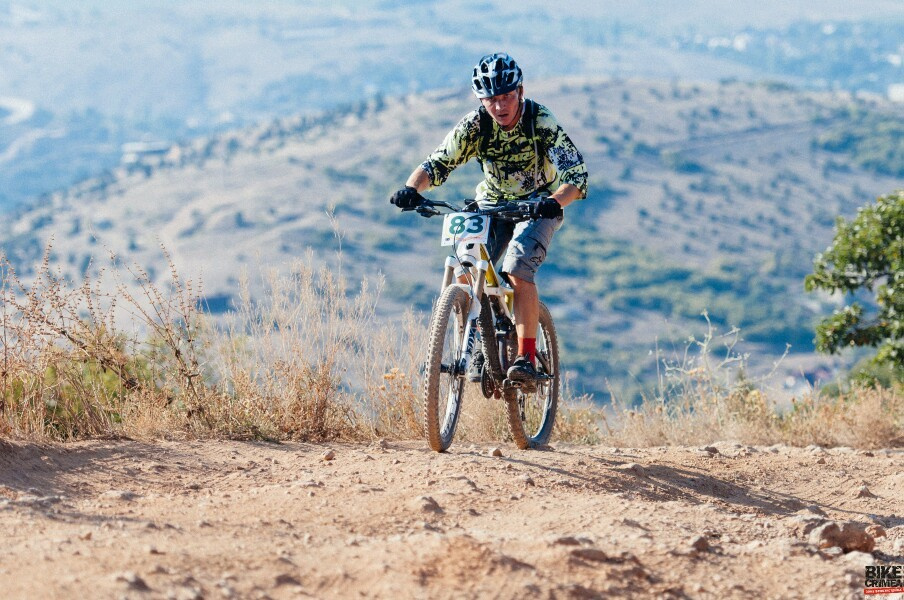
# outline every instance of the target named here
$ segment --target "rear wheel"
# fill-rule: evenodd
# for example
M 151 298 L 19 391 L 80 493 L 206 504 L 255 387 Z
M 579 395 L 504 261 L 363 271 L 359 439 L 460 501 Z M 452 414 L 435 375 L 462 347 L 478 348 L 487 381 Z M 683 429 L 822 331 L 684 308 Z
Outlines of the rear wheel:
M 526 393 L 520 389 L 506 386 L 504 390 L 509 422 L 516 445 L 522 449 L 542 447 L 547 444 L 553 430 L 560 388 L 559 359 L 557 337 L 552 318 L 546 306 L 541 303 L 539 324 L 536 341 L 537 355 L 537 372 L 549 378 L 538 380 L 536 392 Z
M 431 318 L 424 386 L 425 433 L 430 447 L 437 452 L 445 451 L 451 444 L 461 409 L 462 398 L 466 379 L 462 361 L 464 336 L 469 310 L 470 296 L 466 290 L 456 284 L 446 288 L 437 302 Z

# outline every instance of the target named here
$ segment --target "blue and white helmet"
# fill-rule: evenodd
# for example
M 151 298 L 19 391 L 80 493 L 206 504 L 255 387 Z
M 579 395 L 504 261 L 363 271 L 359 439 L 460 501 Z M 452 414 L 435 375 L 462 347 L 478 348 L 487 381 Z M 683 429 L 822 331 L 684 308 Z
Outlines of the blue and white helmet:
M 507 93 L 518 88 L 522 83 L 522 71 L 513 58 L 505 53 L 496 53 L 483 56 L 473 69 L 472 88 L 478 98 L 487 98 Z

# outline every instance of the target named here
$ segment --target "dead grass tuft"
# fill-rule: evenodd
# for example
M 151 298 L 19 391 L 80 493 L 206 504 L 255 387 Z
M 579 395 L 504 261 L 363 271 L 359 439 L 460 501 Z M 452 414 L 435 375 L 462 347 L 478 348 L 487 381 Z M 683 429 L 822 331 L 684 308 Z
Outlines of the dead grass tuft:
M 752 381 L 745 376 L 745 357 L 734 352 L 738 331 L 732 331 L 722 336 L 715 336 L 711 328 L 703 340 L 692 340 L 685 354 L 676 361 L 664 361 L 658 395 L 644 398 L 637 406 L 615 400 L 610 410 L 598 413 L 606 432 L 599 440 L 610 445 L 641 447 L 667 445 L 699 445 L 727 439 L 746 444 L 767 445 L 782 443 L 798 446 L 811 445 L 873 448 L 904 445 L 904 397 L 900 391 L 858 387 L 838 397 L 825 396 L 812 389 L 805 397 L 792 399 L 789 405 L 780 405 L 761 389 L 761 381 Z M 720 340 L 724 346 L 718 359 L 714 357 L 713 344 Z
M 49 267 L 52 247 L 48 247 L 43 261 L 27 284 L 0 255 L 0 437 L 63 440 L 89 437 L 124 435 L 137 438 L 192 437 L 317 441 L 421 438 L 422 430 L 420 366 L 427 333 L 422 319 L 408 312 L 398 323 L 375 318 L 382 282 L 364 282 L 351 291 L 340 274 L 325 267 L 313 269 L 314 256 L 297 262 L 286 272 L 269 272 L 263 282 L 264 293 L 253 299 L 248 281 L 243 281 L 236 309 L 218 322 L 201 309 L 200 283 L 182 279 L 171 262 L 168 280 L 158 285 L 141 268 L 120 266 L 111 256 L 111 268 L 72 286 Z M 559 407 L 554 439 L 564 442 L 621 446 L 696 445 L 727 439 L 749 444 L 841 445 L 865 448 L 904 445 L 904 397 L 900 391 L 858 387 L 838 397 L 824 397 L 814 392 L 781 408 L 744 375 L 744 358 L 733 351 L 738 332 L 716 337 L 711 330 L 702 341 L 692 340 L 682 357 L 663 363 L 658 389 L 636 406 L 617 400 L 603 408 L 587 397 L 575 398 L 566 384 Z M 511 440 L 501 400 L 483 398 L 475 386 L 468 386 L 457 437 L 461 442 Z M 114 287 L 103 285 L 103 277 L 113 277 Z M 717 359 L 713 349 L 719 342 L 724 346 Z M 130 333 L 118 325 L 130 322 Z M 129 276 L 129 286 L 116 278 Z

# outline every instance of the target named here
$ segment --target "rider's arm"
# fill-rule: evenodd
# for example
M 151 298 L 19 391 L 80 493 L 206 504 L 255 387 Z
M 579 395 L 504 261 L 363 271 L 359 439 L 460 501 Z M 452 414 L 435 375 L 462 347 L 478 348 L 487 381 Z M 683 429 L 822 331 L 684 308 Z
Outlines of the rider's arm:
M 583 157 L 570 138 L 546 107 L 541 107 L 538 117 L 537 132 L 544 139 L 546 148 L 546 157 L 556 170 L 560 185 L 552 195 L 562 206 L 566 206 L 572 202 L 587 196 L 588 173 Z
M 564 183 L 554 192 L 550 196 L 558 201 L 559 204 L 564 208 L 576 200 L 583 198 L 583 193 L 580 188 L 572 184 Z
M 427 189 L 431 184 L 431 179 L 429 174 L 419 165 L 410 175 L 405 185 L 414 188 L 420 193 Z
M 434 187 L 442 185 L 454 169 L 476 156 L 478 144 L 477 136 L 479 124 L 479 113 L 475 110 L 467 115 L 448 133 L 443 141 L 411 175 L 408 184 L 422 192 L 422 188 L 411 184 L 423 182 L 422 177 L 426 176 L 426 187 Z M 422 175 L 417 171 L 423 171 Z

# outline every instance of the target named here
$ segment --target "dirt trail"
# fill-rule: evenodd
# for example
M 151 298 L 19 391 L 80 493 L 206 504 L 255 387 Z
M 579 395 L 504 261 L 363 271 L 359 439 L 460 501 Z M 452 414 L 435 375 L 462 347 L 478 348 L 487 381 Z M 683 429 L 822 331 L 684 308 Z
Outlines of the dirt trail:
M 213 441 L 167 442 L 94 441 L 57 446 L 0 443 L 0 594 L 5 598 L 293 598 L 302 597 L 479 598 L 862 598 L 865 564 L 904 564 L 904 452 L 785 447 L 755 448 L 730 443 L 700 448 L 621 449 L 559 445 L 554 450 L 523 452 L 501 445 L 502 457 L 491 456 L 492 445 L 459 445 L 443 456 L 427 451 L 420 442 L 361 445 L 270 444 Z M 877 537 L 874 553 L 819 551 L 805 533 L 824 518 L 880 525 L 887 535 Z

